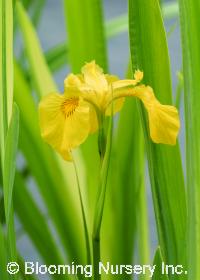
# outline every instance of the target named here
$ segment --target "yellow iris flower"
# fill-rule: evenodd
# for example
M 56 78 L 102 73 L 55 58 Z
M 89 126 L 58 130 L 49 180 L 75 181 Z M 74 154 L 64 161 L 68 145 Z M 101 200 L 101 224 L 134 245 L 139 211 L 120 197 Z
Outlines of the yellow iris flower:
M 78 75 L 71 74 L 64 80 L 64 94 L 52 93 L 43 98 L 39 105 L 39 113 L 41 132 L 43 139 L 48 143 L 66 160 L 70 160 L 70 151 L 78 146 L 85 141 L 88 135 L 98 130 L 100 123 L 101 116 L 114 114 L 122 108 L 125 97 L 130 96 L 139 98 L 143 103 L 148 113 L 151 140 L 156 143 L 175 145 L 180 125 L 179 117 L 177 109 L 173 106 L 165 105 L 160 104 L 156 98 L 151 87 L 142 85 L 139 85 L 143 77 L 143 72 L 136 71 L 133 80 L 120 80 L 115 76 L 104 74 L 101 68 L 93 61 L 86 64 L 82 69 L 82 73 Z

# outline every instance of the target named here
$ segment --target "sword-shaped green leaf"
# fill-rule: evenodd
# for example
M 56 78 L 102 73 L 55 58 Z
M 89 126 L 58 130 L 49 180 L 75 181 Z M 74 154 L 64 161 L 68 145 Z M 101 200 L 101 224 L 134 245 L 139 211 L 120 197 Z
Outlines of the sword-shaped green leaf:
M 4 237 L 2 225 L 0 223 L 0 275 L 1 279 L 9 280 L 8 279 L 8 275 L 6 269 L 7 261 L 7 257 L 6 244 L 5 237 Z
M 3 169 L 4 163 L 5 146 L 6 136 L 7 132 L 12 113 L 13 88 L 13 15 L 12 0 L 0 0 L 0 82 L 0 139 L 1 155 L 2 167 Z
M 200 34 L 199 30 L 200 22 L 200 2 L 193 0 L 179 0 L 180 12 L 180 17 L 182 37 L 183 67 L 184 81 L 184 91 L 185 113 L 186 137 L 186 155 L 187 179 L 188 201 L 188 247 L 188 279 L 193 280 L 200 279 L 200 242 L 199 244 L 200 236 L 200 121 L 199 117 L 200 107 L 200 84 L 199 80 L 200 74 Z
M 153 264 L 154 265 L 156 266 L 155 269 L 152 279 L 153 280 L 167 280 L 169 279 L 167 275 L 162 273 L 162 269 L 163 257 L 162 258 L 160 247 L 158 247 L 155 254 Z
M 174 264 L 180 263 L 186 265 L 186 205 L 184 184 L 182 167 L 178 143 L 175 147 L 165 145 L 152 143 L 149 136 L 148 123 L 142 106 L 143 124 L 149 164 L 149 168 L 157 226 L 160 246 L 163 257 L 166 262 Z M 144 83 L 152 86 L 158 99 L 165 104 L 170 104 L 172 100 L 171 91 L 171 83 L 168 51 L 165 32 L 159 4 L 157 0 L 129 0 L 129 22 L 130 44 L 133 70 L 138 69 L 144 71 Z
M 13 189 L 15 173 L 16 159 L 18 145 L 19 125 L 19 112 L 18 108 L 16 104 L 14 104 L 13 109 L 13 113 L 7 135 L 6 139 L 5 154 L 5 158 L 3 174 L 4 196 L 4 202 L 6 219 L 7 223 L 9 223 L 11 207 L 12 203 Z
M 25 10 L 19 0 L 16 4 L 16 10 L 18 18 L 19 25 L 22 32 L 25 43 L 25 47 L 30 65 L 30 69 L 32 74 L 33 80 L 35 84 L 37 91 L 38 95 L 41 97 L 48 93 L 57 91 L 57 88 L 54 82 L 49 69 L 47 65 L 44 57 L 42 54 L 42 49 L 39 42 L 38 37 L 34 28 Z

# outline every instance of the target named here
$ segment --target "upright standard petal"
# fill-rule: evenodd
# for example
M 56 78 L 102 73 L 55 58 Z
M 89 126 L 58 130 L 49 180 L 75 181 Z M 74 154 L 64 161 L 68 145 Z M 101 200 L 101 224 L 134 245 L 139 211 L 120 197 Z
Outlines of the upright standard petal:
M 81 86 L 83 82 L 82 81 L 80 77 L 80 75 L 69 74 L 65 79 L 64 82 L 64 87 L 66 92 L 67 88 L 72 87 L 77 87 Z
M 70 160 L 70 150 L 80 145 L 87 137 L 90 129 L 89 116 L 89 108 L 81 99 L 76 96 L 67 99 L 65 95 L 56 94 L 52 93 L 43 98 L 39 105 L 39 116 L 40 122 L 41 134 L 44 140 L 56 150 L 66 160 Z
M 84 82 L 88 85 L 93 89 L 94 89 L 96 93 L 101 95 L 106 91 L 108 90 L 108 84 L 102 69 L 94 62 L 96 61 L 91 61 L 93 62 L 88 63 L 83 67 L 82 68 L 82 73 L 84 78 Z

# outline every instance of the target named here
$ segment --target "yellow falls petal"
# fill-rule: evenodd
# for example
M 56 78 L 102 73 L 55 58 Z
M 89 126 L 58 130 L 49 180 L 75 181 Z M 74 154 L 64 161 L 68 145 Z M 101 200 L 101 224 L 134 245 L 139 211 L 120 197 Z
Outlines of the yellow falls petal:
M 85 103 L 80 100 L 76 100 L 66 99 L 65 95 L 55 94 L 50 94 L 43 98 L 39 105 L 39 116 L 41 132 L 42 138 L 58 152 L 66 160 L 70 160 L 71 157 L 69 151 L 73 148 L 75 148 L 85 141 L 89 133 L 90 126 L 89 119 L 89 107 L 85 105 Z
M 95 90 L 97 94 L 103 94 L 108 88 L 108 84 L 102 69 L 94 62 L 96 61 L 91 61 L 93 62 L 88 63 L 83 67 L 82 68 L 82 75 L 83 73 L 85 83 Z
M 136 86 L 134 96 L 135 96 L 142 100 L 147 110 L 149 119 L 150 135 L 153 141 L 153 142 L 171 145 L 175 145 L 177 137 L 179 132 L 180 126 L 180 121 L 178 111 L 174 106 L 166 105 L 162 105 L 156 98 L 151 87 L 139 86 L 138 91 Z
M 174 145 L 176 144 L 176 140 L 179 132 L 180 126 L 180 122 L 178 113 L 177 109 L 173 106 L 165 105 L 160 104 L 159 102 L 155 102 L 154 106 L 152 106 L 148 109 L 149 123 L 150 131 L 150 135 L 154 143 L 161 143 L 170 145 Z
M 62 140 L 63 134 L 64 120 L 63 115 L 60 110 L 62 104 L 64 100 L 63 96 L 59 95 L 61 94 L 55 94 L 53 93 L 48 95 L 43 98 L 39 105 L 39 116 L 40 128 L 42 137 L 44 140 L 46 142 L 59 153 L 60 153 L 65 160 L 71 160 L 70 153 L 66 146 L 66 150 L 61 151 L 61 146 L 60 144 Z
M 180 121 L 177 109 L 173 106 L 163 105 L 157 100 L 151 87 L 142 85 L 133 87 L 129 86 L 125 86 L 124 88 L 120 86 L 118 82 L 117 83 L 114 88 L 114 98 L 117 99 L 122 97 L 126 97 L 130 96 L 138 98 L 142 101 L 144 105 L 147 110 L 149 119 L 150 135 L 152 139 L 155 143 L 160 143 L 172 145 L 176 145 L 176 140 L 179 132 L 180 126 Z
M 89 116 L 90 118 L 89 111 L 89 106 L 80 100 L 79 102 L 79 106 L 74 110 L 74 112 L 65 119 L 64 135 L 62 145 L 63 149 L 67 145 L 70 149 L 78 147 L 78 146 L 86 140 L 90 131 L 90 123 Z

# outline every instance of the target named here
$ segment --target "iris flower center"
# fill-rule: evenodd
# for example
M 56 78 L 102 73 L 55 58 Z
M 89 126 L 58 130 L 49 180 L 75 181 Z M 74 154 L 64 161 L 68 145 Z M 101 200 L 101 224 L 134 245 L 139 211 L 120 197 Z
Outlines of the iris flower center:
M 65 117 L 66 118 L 70 117 L 71 116 L 72 116 L 79 104 L 79 98 L 75 97 L 73 98 L 71 98 L 65 99 L 61 105 L 61 110 Z

